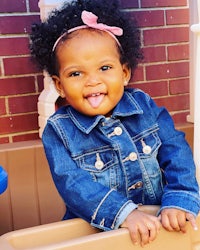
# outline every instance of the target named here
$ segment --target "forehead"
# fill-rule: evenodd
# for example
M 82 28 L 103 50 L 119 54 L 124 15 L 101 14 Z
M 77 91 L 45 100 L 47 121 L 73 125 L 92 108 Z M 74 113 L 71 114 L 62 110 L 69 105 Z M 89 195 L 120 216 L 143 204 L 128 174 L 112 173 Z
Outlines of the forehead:
M 58 45 L 57 49 L 58 51 L 61 49 L 65 48 L 74 49 L 78 51 L 80 51 L 82 47 L 83 48 L 91 46 L 92 49 L 94 47 L 99 48 L 99 47 L 111 49 L 118 53 L 118 55 L 120 51 L 119 46 L 116 40 L 107 32 L 90 28 L 85 28 L 87 29 L 82 29 L 78 30 L 66 35 L 66 36 L 62 38 Z

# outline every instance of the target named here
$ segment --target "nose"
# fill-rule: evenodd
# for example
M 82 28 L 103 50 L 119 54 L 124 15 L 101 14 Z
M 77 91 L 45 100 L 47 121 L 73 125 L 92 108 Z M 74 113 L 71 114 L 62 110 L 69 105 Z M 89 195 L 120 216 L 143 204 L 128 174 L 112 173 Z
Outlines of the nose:
M 96 73 L 92 73 L 90 74 L 89 74 L 86 80 L 86 86 L 94 86 L 100 84 L 100 79 L 97 74 L 98 73 L 94 74 Z

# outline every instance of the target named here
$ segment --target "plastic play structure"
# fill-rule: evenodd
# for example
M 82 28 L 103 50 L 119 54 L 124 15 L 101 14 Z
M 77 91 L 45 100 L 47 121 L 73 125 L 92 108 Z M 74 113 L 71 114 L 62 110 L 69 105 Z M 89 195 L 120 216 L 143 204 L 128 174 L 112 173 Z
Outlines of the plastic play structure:
M 127 229 L 122 229 L 106 232 L 98 232 L 98 230 L 93 228 L 87 223 L 80 219 L 74 219 L 68 221 L 45 225 L 17 231 L 6 234 L 0 238 L 0 245 L 1 249 L 10 250 L 16 250 L 18 249 L 23 250 L 27 249 L 32 250 L 45 250 L 49 249 L 56 250 L 103 250 L 109 250 L 114 247 L 117 250 L 125 249 L 128 250 L 136 250 L 143 249 L 142 247 L 133 245 L 129 236 Z M 199 231 L 193 231 L 188 224 L 187 233 L 185 234 L 178 232 L 169 233 L 162 229 L 155 241 L 145 246 L 145 249 L 150 250 L 155 250 L 159 249 L 166 250 L 173 250 L 177 249 L 186 250 L 196 250 L 200 249 L 200 242 Z M 157 212 L 157 207 L 147 207 L 142 208 L 147 212 L 153 214 Z M 200 229 L 200 216 L 198 219 L 198 225 Z

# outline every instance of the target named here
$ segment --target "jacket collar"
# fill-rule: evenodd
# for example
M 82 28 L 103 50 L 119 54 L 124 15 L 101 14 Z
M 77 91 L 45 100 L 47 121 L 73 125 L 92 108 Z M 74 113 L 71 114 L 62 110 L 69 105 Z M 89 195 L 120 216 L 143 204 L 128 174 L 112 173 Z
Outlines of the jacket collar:
M 122 117 L 131 116 L 137 114 L 143 114 L 143 111 L 138 103 L 133 96 L 133 94 L 129 91 L 125 91 L 120 101 L 114 109 L 112 114 L 112 118 Z M 105 116 L 101 115 L 93 116 L 95 117 L 86 116 L 78 112 L 70 106 L 69 107 L 69 115 L 72 120 L 76 126 L 77 127 L 83 132 L 87 134 L 89 134 L 92 130 L 100 121 L 104 121 L 106 119 Z

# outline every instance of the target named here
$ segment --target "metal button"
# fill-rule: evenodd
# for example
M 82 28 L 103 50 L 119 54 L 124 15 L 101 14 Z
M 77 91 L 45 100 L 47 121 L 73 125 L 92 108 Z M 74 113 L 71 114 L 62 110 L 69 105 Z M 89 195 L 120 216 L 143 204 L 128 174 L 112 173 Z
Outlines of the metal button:
M 136 183 L 135 186 L 136 190 L 138 188 L 141 188 L 143 186 L 143 182 L 140 181 Z
M 129 186 L 128 191 L 130 191 L 132 189 L 136 189 L 144 187 L 143 186 L 143 182 L 142 181 L 138 181 L 138 182 L 134 184 L 130 187 Z
M 146 154 L 150 154 L 152 150 L 152 148 L 150 146 L 146 145 L 143 147 L 143 153 Z
M 136 161 L 137 159 L 137 154 L 135 152 L 131 152 L 129 155 L 129 160 L 132 161 Z
M 122 134 L 122 128 L 120 127 L 116 127 L 114 130 L 114 134 L 119 136 L 120 135 Z
M 103 161 L 99 160 L 95 162 L 95 168 L 99 170 L 101 170 L 104 166 L 104 165 Z

